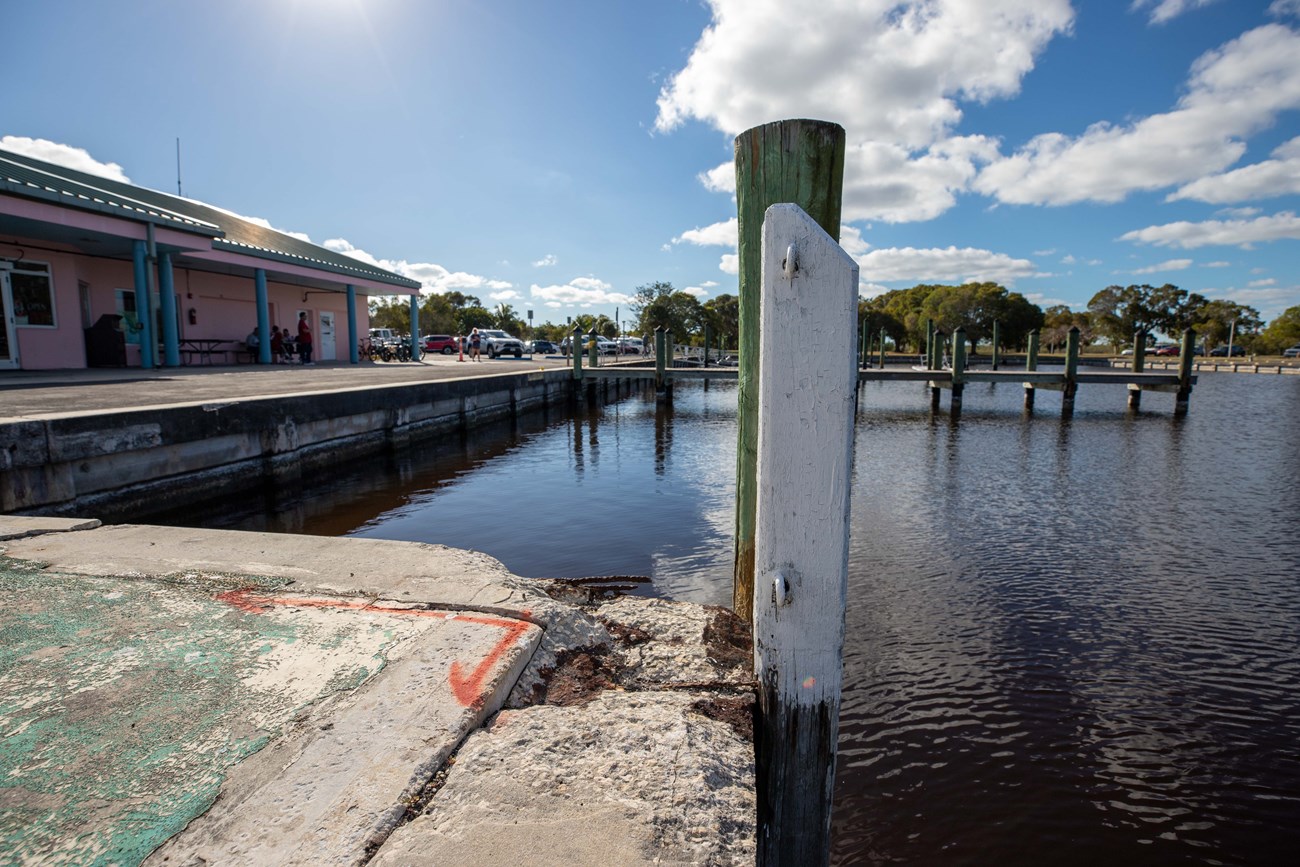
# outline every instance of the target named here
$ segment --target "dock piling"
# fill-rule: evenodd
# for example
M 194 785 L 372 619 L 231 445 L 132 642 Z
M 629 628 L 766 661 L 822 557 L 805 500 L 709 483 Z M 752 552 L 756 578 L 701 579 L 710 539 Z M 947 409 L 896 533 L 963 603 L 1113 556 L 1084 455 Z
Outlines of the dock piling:
M 1029 332 L 1026 359 L 1026 372 L 1036 371 L 1038 366 L 1038 357 L 1040 338 L 1040 332 L 1037 328 Z M 1024 407 L 1026 411 L 1032 411 L 1034 407 L 1036 391 L 1036 385 L 1031 382 L 1024 382 L 1025 393 L 1024 398 Z
M 1062 388 L 1062 416 L 1067 417 L 1073 413 L 1077 388 L 1077 373 L 1080 344 L 1080 332 L 1078 326 L 1073 326 L 1068 333 L 1065 364 L 1065 378 Z
M 1182 335 L 1179 360 L 1178 376 L 1179 382 L 1175 397 L 1174 416 L 1181 416 L 1187 413 L 1189 406 L 1190 395 L 1192 388 L 1192 368 L 1195 332 L 1190 328 L 1184 330 Z
M 960 417 L 964 387 L 964 381 L 963 376 L 966 363 L 966 333 L 964 327 L 960 326 L 953 332 L 951 386 L 950 410 L 953 417 Z

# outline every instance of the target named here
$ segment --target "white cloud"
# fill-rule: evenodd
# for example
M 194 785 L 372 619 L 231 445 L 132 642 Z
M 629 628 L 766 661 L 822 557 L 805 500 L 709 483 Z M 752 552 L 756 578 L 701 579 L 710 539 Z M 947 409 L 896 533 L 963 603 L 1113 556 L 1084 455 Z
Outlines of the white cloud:
M 534 268 L 549 267 L 556 265 L 558 262 L 557 258 L 552 254 L 547 254 L 542 259 L 534 261 L 531 263 Z
M 123 183 L 131 183 L 119 164 L 99 162 L 84 149 L 43 139 L 36 139 L 20 136 L 2 136 L 0 140 L 0 148 L 34 158 Z
M 1245 153 L 1243 138 L 1273 123 L 1279 113 L 1300 107 L 1300 35 L 1283 25 L 1271 24 L 1250 31 L 1199 58 L 1191 67 L 1187 91 L 1172 112 L 1154 115 L 1125 126 L 1097 122 L 1076 139 L 1055 132 L 1036 136 L 1016 153 L 992 163 L 982 170 L 972 187 L 1005 203 L 1060 205 L 1083 201 L 1118 202 L 1133 191 L 1157 189 L 1183 183 L 1226 169 Z
M 867 252 L 871 245 L 862 238 L 861 230 L 856 227 L 841 224 L 839 244 L 847 254 L 854 257 L 859 256 Z
M 822 0 L 816 4 L 792 4 L 787 0 L 707 0 L 713 16 L 685 64 L 660 91 L 656 127 L 662 133 L 695 118 L 731 135 L 782 117 L 835 118 L 846 128 L 846 161 L 842 219 L 898 222 L 931 219 L 953 206 L 956 194 L 966 189 L 982 163 L 997 157 L 996 144 L 982 137 L 948 138 L 963 116 L 958 101 L 986 102 L 1017 95 L 1024 77 L 1053 37 L 1071 31 L 1074 12 L 1068 0 Z M 735 194 L 734 166 L 728 161 L 698 176 L 708 190 Z
M 1296 137 L 1276 148 L 1271 155 L 1275 158 L 1220 174 L 1204 177 L 1182 187 L 1167 197 L 1168 201 L 1188 199 L 1220 204 L 1300 193 L 1300 137 Z M 1236 209 L 1236 216 L 1250 216 L 1241 212 L 1253 209 Z
M 719 269 L 725 273 L 735 275 L 739 275 L 738 258 L 738 254 L 724 254 L 720 259 Z
M 680 291 L 697 298 L 703 298 L 709 295 L 710 293 L 702 287 L 694 286 L 688 286 Z
M 1217 268 L 1230 267 L 1231 263 L 1227 261 L 1215 261 L 1211 262 L 1203 263 L 1202 267 L 1211 268 Z
M 1300 221 L 1293 212 L 1280 212 L 1272 216 L 1259 217 L 1253 220 L 1204 221 L 1197 223 L 1182 221 L 1131 231 L 1120 236 L 1120 240 L 1158 246 L 1191 249 L 1213 245 L 1233 245 L 1249 248 L 1252 244 L 1285 239 L 1300 239 Z
M 1068 0 L 981 0 L 820 0 L 814 9 L 793 8 L 789 0 L 708 0 L 713 17 L 685 65 L 660 92 L 656 128 L 666 132 L 694 117 L 730 134 L 782 117 L 844 118 L 851 145 L 880 140 L 920 149 L 943 137 L 962 117 L 956 98 L 985 102 L 1017 94 L 1022 79 L 1051 38 L 1070 29 L 1074 14 Z
M 1150 14 L 1149 21 L 1153 24 L 1162 24 L 1191 9 L 1207 6 L 1217 0 L 1134 0 L 1131 7 L 1135 11 L 1144 7 L 1150 6 L 1154 7 Z
M 1278 17 L 1283 17 L 1288 15 L 1300 17 L 1300 0 L 1274 0 L 1267 10 L 1268 14 Z
M 632 301 L 631 297 L 622 293 L 612 292 L 610 284 L 593 277 L 579 277 L 562 284 L 543 287 L 535 284 L 531 286 L 530 293 L 532 298 L 541 300 L 548 306 L 571 306 L 588 307 L 598 304 L 623 304 Z
M 699 246 L 725 246 L 735 249 L 738 245 L 738 218 L 733 217 L 729 220 L 709 225 L 702 228 L 698 227 L 684 232 L 672 240 L 673 244 L 687 243 Z
M 509 289 L 497 292 L 489 293 L 488 298 L 493 301 L 504 302 L 514 300 L 520 300 L 525 297 L 513 289 Z
M 1278 283 L 1275 278 L 1267 278 L 1265 279 L 1251 281 L 1247 284 L 1249 288 L 1262 288 L 1274 286 Z
M 221 212 L 229 214 L 251 223 L 298 239 L 308 243 L 313 243 L 307 233 L 286 230 L 275 227 L 267 219 L 260 217 L 250 217 L 228 209 L 198 200 L 185 197 L 186 201 L 192 201 Z
M 1189 259 L 1173 259 L 1164 262 L 1134 270 L 1130 273 L 1137 275 L 1152 274 L 1177 270 L 1185 270 L 1193 264 L 1193 260 Z
M 478 291 L 486 289 L 499 290 L 511 289 L 512 284 L 506 281 L 495 280 L 463 272 L 452 272 L 440 265 L 433 263 L 410 263 L 405 260 L 382 259 L 356 247 L 343 238 L 325 240 L 323 247 L 420 282 L 422 286 L 421 292 Z
M 718 281 L 709 280 L 703 281 L 700 285 L 704 288 L 712 288 L 719 285 Z
M 878 249 L 856 258 L 859 264 L 861 279 L 864 283 L 907 281 L 921 283 L 936 282 L 943 283 L 979 281 L 995 281 L 1006 284 L 1014 283 L 1015 279 L 1030 277 L 1038 273 L 1032 262 L 984 249 L 950 247 L 944 248 L 916 249 L 911 247 Z
M 1240 304 L 1251 306 L 1260 311 L 1261 316 L 1266 320 L 1271 320 L 1288 308 L 1300 304 L 1300 285 L 1287 286 L 1275 286 L 1243 289 L 1235 288 L 1203 292 L 1208 297 L 1222 297 Z
M 859 289 L 859 296 L 868 299 L 873 298 L 890 291 L 888 287 L 877 283 L 860 282 Z
M 711 192 L 722 192 L 735 194 L 735 174 L 734 161 L 729 161 L 719 165 L 714 168 L 702 173 L 698 176 L 703 186 Z
M 1061 263 L 1069 265 L 1077 262 L 1076 258 L 1071 254 L 1067 254 L 1061 259 Z

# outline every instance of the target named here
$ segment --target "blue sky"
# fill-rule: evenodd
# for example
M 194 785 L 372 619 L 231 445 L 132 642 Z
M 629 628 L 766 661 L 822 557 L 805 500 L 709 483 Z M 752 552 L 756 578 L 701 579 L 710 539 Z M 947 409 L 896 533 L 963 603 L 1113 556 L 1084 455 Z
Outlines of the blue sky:
M 1081 306 L 1107 284 L 1166 283 L 1255 306 L 1269 319 L 1300 298 L 1300 0 L 685 0 L 114 0 L 9 0 L 5 5 L 5 87 L 0 89 L 0 147 L 124 176 L 142 186 L 175 192 L 178 136 L 184 193 L 412 276 L 432 291 L 460 290 L 555 322 L 579 312 L 614 313 L 640 285 L 664 279 L 705 299 L 736 289 L 732 142 L 746 128 L 783 118 L 814 117 L 842 123 L 848 138 L 842 244 L 859 262 L 864 296 L 920 283 L 995 280 L 1041 304 Z

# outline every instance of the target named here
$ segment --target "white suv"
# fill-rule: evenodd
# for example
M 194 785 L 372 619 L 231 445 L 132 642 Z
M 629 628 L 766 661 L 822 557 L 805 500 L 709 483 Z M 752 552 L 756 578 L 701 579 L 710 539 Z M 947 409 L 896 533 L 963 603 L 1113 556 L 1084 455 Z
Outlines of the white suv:
M 497 330 L 478 329 L 481 337 L 481 351 L 493 359 L 504 354 L 511 354 L 516 358 L 522 357 L 523 351 L 523 345 L 520 340 L 503 331 Z

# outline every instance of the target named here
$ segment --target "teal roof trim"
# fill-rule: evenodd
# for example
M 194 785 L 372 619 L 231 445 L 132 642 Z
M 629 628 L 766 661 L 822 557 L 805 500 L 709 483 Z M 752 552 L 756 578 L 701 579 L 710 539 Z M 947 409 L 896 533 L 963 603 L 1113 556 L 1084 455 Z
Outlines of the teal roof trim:
M 268 227 L 204 203 L 116 181 L 0 149 L 0 192 L 113 216 L 144 221 L 212 237 L 213 249 L 297 265 L 356 279 L 361 278 L 405 289 L 420 290 L 421 283 Z

